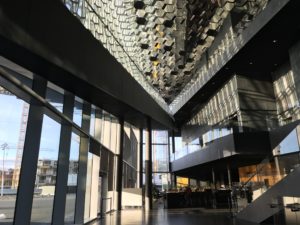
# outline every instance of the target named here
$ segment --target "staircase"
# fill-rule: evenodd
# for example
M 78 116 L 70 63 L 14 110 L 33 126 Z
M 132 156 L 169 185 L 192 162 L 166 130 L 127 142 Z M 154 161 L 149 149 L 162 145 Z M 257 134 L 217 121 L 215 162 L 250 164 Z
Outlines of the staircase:
M 300 143 L 300 127 L 299 122 L 292 124 L 284 128 L 280 129 L 285 132 L 276 133 L 277 142 L 271 155 L 265 159 L 258 165 L 255 173 L 250 176 L 241 189 L 249 189 L 253 191 L 253 201 L 249 204 L 238 204 L 238 212 L 236 215 L 237 219 L 257 223 L 261 223 L 279 212 L 284 212 L 286 216 L 291 212 L 295 212 L 299 218 L 300 212 L 300 153 L 299 149 Z M 291 203 L 290 199 L 295 199 L 297 200 Z
M 288 196 L 291 197 L 300 197 L 300 167 L 297 167 L 289 174 L 269 189 L 265 192 L 259 197 L 245 208 L 237 214 L 237 218 L 243 220 L 256 223 L 260 223 L 273 215 L 277 213 L 285 207 L 282 203 L 282 197 Z

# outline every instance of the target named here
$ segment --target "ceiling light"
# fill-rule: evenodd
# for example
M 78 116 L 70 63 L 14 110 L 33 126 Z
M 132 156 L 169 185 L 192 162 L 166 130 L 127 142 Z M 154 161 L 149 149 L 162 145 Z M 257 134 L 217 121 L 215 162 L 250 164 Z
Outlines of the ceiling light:
M 159 61 L 153 61 L 153 65 L 156 66 L 159 64 Z
M 156 49 L 154 50 L 159 50 L 161 47 L 160 43 L 156 43 L 154 48 Z

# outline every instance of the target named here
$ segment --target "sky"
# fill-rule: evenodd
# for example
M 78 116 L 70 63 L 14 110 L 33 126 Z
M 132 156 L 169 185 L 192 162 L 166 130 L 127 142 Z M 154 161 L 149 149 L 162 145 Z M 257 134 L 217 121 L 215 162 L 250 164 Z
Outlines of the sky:
M 13 96 L 0 94 L 0 145 L 6 143 L 8 144 L 8 148 L 0 152 L 0 170 L 2 170 L 3 154 L 5 152 L 4 159 L 5 160 L 4 165 L 5 169 L 14 168 L 20 131 L 22 112 L 24 101 Z M 45 115 L 44 114 L 40 148 L 39 159 L 57 160 L 58 156 L 59 141 L 60 135 L 60 124 Z M 78 160 L 79 150 L 79 136 L 73 133 L 72 135 L 71 152 L 71 160 Z

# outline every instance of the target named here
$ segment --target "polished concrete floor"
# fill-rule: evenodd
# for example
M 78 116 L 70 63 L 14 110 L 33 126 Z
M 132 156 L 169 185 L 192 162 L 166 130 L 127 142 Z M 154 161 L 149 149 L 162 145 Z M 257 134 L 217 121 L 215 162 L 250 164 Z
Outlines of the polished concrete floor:
M 196 208 L 198 209 L 162 209 L 154 210 L 147 212 L 140 210 L 123 210 L 120 212 L 115 212 L 109 215 L 106 215 L 105 218 L 94 222 L 90 225 L 200 225 L 198 224 L 205 225 L 254 225 L 251 223 L 237 221 L 230 216 L 230 213 L 223 210 L 207 210 Z

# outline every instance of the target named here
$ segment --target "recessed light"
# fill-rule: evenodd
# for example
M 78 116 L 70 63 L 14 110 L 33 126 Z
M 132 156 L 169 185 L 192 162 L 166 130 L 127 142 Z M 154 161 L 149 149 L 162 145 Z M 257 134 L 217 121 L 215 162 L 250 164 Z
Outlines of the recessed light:
M 250 65 L 253 65 L 253 62 L 249 62 Z
M 275 39 L 271 42 L 276 43 L 279 41 Z

